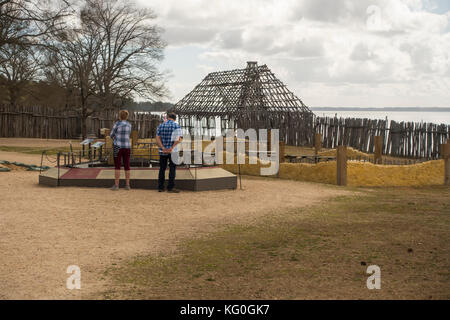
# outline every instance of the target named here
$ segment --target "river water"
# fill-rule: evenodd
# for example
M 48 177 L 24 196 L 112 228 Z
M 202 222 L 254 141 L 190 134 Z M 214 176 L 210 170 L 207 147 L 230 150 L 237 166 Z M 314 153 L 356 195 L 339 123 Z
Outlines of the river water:
M 337 114 L 337 117 L 348 118 L 360 118 L 379 119 L 383 119 L 388 118 L 388 120 L 393 120 L 399 122 L 423 122 L 439 124 L 445 124 L 450 125 L 450 112 L 407 112 L 399 111 L 401 112 L 383 111 L 342 111 L 338 110 L 334 111 L 313 111 L 316 115 L 320 117 L 322 116 L 333 117 Z

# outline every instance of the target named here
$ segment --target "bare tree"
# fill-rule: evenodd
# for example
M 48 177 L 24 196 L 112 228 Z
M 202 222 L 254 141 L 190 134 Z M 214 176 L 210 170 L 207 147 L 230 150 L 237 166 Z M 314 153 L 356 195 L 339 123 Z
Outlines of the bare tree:
M 0 79 L 2 87 L 6 88 L 9 102 L 15 106 L 19 99 L 23 102 L 28 100 L 25 98 L 33 96 L 33 81 L 37 80 L 39 68 L 39 56 L 38 49 L 48 46 L 46 41 L 52 36 L 62 31 L 64 26 L 64 18 L 68 13 L 69 5 L 65 0 L 51 1 L 46 0 L 42 1 L 34 0 L 0 0 Z
M 48 84 L 59 88 L 63 88 L 64 94 L 63 93 L 64 109 L 74 109 L 77 105 L 76 101 L 77 97 L 76 80 L 75 71 L 72 63 L 66 59 L 62 59 L 63 53 L 58 53 L 53 50 L 47 52 L 43 60 L 43 74 Z M 60 49 L 64 49 L 61 46 Z
M 29 84 L 37 75 L 39 68 L 39 64 L 32 48 L 24 48 L 23 46 L 12 44 L 8 44 L 0 48 L 0 85 L 4 87 L 7 91 L 9 96 L 9 103 L 14 106 L 15 106 L 25 91 L 30 88 Z
M 70 95 L 76 95 L 76 109 L 79 113 L 82 123 L 82 135 L 84 139 L 87 135 L 86 128 L 86 119 L 97 109 L 98 102 L 94 70 L 95 72 L 95 63 L 99 59 L 101 40 L 99 33 L 94 29 L 87 25 L 82 17 L 80 21 L 81 25 L 79 28 L 66 31 L 63 38 L 50 46 L 51 53 L 47 61 L 48 68 L 46 74 L 48 80 L 56 82 L 67 90 Z
M 13 45 L 27 46 L 34 45 L 39 45 L 46 46 L 45 41 L 48 37 L 64 30 L 65 26 L 64 18 L 69 14 L 70 5 L 64 0 L 0 0 L 0 48 L 6 44 Z
M 78 108 L 83 125 L 81 135 L 86 136 L 86 118 L 97 110 L 121 106 L 135 96 L 139 96 L 149 99 L 159 98 L 165 95 L 165 88 L 163 82 L 163 74 L 159 72 L 156 65 L 163 57 L 163 50 L 165 45 L 160 36 L 161 30 L 150 22 L 156 17 L 151 10 L 137 7 L 133 4 L 121 2 L 114 0 L 84 0 L 84 4 L 79 11 L 75 26 L 56 36 L 53 43 L 49 47 L 47 79 L 58 83 L 77 95 Z
M 86 5 L 82 12 L 86 22 L 101 33 L 102 41 L 100 52 L 100 57 L 95 63 L 96 84 L 100 100 L 103 108 L 121 105 L 135 95 L 152 100 L 163 97 L 166 93 L 163 83 L 163 74 L 158 71 L 156 64 L 163 59 L 163 51 L 165 44 L 160 35 L 162 30 L 152 23 L 156 16 L 151 9 L 138 7 L 135 3 L 115 0 L 87 0 Z

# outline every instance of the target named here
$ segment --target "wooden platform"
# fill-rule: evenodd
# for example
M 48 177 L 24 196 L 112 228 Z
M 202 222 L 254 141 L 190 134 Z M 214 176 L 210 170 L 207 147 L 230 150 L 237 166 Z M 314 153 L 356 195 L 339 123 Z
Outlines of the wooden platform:
M 106 168 L 100 167 L 98 168 L 60 168 L 58 177 L 58 168 L 52 168 L 46 172 L 42 172 L 39 177 L 39 184 L 53 187 L 60 186 L 66 187 L 70 186 L 108 188 L 114 184 L 114 168 Z M 182 190 L 201 191 L 227 189 L 237 189 L 237 176 L 219 167 L 201 167 L 199 168 L 177 168 L 176 174 L 175 187 Z M 148 189 L 157 189 L 159 168 L 132 168 L 131 172 L 130 181 L 131 188 Z M 123 170 L 121 170 L 121 178 L 120 185 L 122 188 L 125 184 L 125 175 Z M 169 169 L 166 169 L 166 187 L 167 185 Z

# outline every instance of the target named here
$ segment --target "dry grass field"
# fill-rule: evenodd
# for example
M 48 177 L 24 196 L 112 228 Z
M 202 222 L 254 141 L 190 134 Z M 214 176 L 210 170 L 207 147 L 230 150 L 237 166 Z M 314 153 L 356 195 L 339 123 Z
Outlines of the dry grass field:
M 81 188 L 49 188 L 38 185 L 38 172 L 14 171 L 0 173 L 0 253 L 0 299 L 175 299 L 317 299 L 427 299 L 450 298 L 450 253 L 448 244 L 450 240 L 450 189 L 446 187 L 406 188 L 339 188 L 334 186 L 294 181 L 248 177 L 243 178 L 244 190 L 170 194 L 144 190 L 120 191 L 116 193 L 103 189 Z M 0 159 L 39 165 L 40 155 L 23 148 L 63 148 L 67 143 L 6 141 L 2 138 L 0 145 Z M 68 265 L 78 265 L 81 269 L 82 289 L 70 291 L 66 288 L 67 270 Z M 381 290 L 367 290 L 366 285 L 368 265 L 378 265 L 381 269 Z
M 109 269 L 107 274 L 112 280 L 109 290 L 103 293 L 104 298 L 175 299 L 450 299 L 450 216 L 450 188 L 436 187 L 419 189 L 409 188 L 372 190 L 349 196 L 341 196 L 313 207 L 277 210 L 254 224 L 226 226 L 219 232 L 181 242 L 175 254 L 137 256 Z M 381 267 L 381 290 L 368 290 L 366 284 L 367 276 L 366 271 L 369 264 Z

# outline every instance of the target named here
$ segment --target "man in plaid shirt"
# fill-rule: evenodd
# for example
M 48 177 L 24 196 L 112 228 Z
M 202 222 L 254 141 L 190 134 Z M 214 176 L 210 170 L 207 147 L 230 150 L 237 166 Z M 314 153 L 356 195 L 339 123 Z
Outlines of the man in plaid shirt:
M 180 192 L 174 188 L 175 183 L 176 169 L 176 164 L 172 161 L 171 154 L 174 149 L 176 145 L 180 143 L 182 139 L 182 135 L 181 128 L 175 121 L 176 119 L 176 115 L 172 113 L 167 113 L 167 121 L 158 126 L 156 136 L 156 140 L 159 147 L 160 162 L 159 179 L 159 184 L 158 188 L 159 192 L 165 191 L 164 190 L 165 171 L 167 167 L 167 163 L 169 162 L 169 182 L 167 188 L 168 192 L 176 193 Z

